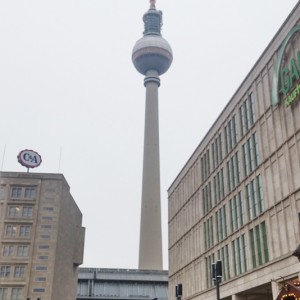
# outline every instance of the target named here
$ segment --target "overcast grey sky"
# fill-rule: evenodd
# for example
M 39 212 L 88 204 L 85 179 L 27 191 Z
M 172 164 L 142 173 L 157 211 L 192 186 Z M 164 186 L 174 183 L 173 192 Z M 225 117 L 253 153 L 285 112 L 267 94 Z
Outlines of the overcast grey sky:
M 16 160 L 19 150 L 32 149 L 40 153 L 43 160 L 42 165 L 32 172 L 63 173 L 71 188 L 71 192 L 83 214 L 83 224 L 86 228 L 84 267 L 137 268 L 139 236 L 145 93 L 142 76 L 134 68 L 131 61 L 131 52 L 135 42 L 142 36 L 143 28 L 142 17 L 149 7 L 149 0 L 51 0 L 0 0 L 0 97 L 1 103 L 0 132 L 0 148 L 1 170 L 6 171 L 26 171 Z M 168 269 L 167 210 L 167 189 L 261 54 L 297 2 L 296 0 L 186 0 L 182 1 L 166 0 L 157 0 L 157 9 L 163 10 L 164 24 L 162 33 L 173 48 L 174 58 L 172 66 L 166 74 L 161 77 L 161 86 L 159 90 L 160 116 L 161 176 L 164 261 L 164 268 Z

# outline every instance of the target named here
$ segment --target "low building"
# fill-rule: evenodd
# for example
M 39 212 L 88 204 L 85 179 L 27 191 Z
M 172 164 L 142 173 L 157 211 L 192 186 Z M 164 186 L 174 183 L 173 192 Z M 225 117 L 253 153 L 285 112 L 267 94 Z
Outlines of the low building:
M 76 292 L 78 267 L 82 262 L 83 257 L 84 235 L 85 230 L 82 226 L 82 215 L 70 193 L 70 188 L 63 175 L 59 174 L 0 172 L 0 299 L 29 300 L 56 300 L 60 299 L 69 300 L 76 300 Z
M 149 300 L 156 298 L 159 300 L 166 300 L 168 297 L 168 271 L 139 270 L 135 269 L 108 269 L 86 268 L 80 268 L 79 270 L 77 294 L 77 300 Z
M 182 299 L 187 300 L 207 300 L 216 299 L 216 291 L 212 275 L 212 264 L 221 259 L 223 269 L 222 280 L 220 287 L 220 299 L 249 300 L 276 299 L 283 284 L 287 281 L 297 280 L 299 276 L 300 265 L 296 257 L 292 255 L 300 241 L 299 221 L 300 217 L 300 1 L 295 7 L 207 133 L 168 190 L 169 214 L 169 299 L 176 299 L 175 288 L 178 284 L 182 284 Z

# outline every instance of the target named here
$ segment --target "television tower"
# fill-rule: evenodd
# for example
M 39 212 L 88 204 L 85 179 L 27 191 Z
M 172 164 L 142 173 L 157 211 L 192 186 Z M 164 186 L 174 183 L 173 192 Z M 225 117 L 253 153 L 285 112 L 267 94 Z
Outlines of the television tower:
M 144 27 L 143 37 L 137 41 L 133 49 L 132 56 L 133 63 L 138 72 L 145 75 L 144 82 L 146 89 L 145 121 L 144 142 L 143 172 L 142 187 L 141 216 L 140 235 L 139 258 L 139 269 L 158 270 L 163 270 L 162 251 L 161 209 L 160 182 L 159 136 L 158 99 L 158 88 L 160 85 L 160 80 L 159 76 L 166 72 L 171 65 L 173 57 L 171 48 L 168 42 L 161 36 L 162 18 L 162 12 L 156 9 L 156 0 L 150 0 L 150 9 L 143 15 Z

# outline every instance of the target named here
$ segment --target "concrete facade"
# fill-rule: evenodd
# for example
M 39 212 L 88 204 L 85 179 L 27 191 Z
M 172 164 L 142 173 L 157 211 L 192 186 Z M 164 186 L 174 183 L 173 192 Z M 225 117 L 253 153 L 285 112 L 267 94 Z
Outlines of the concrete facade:
M 70 300 L 76 300 L 76 294 L 78 266 L 82 263 L 85 230 L 82 226 L 82 215 L 70 193 L 69 186 L 62 174 L 52 174 L 1 172 L 0 179 L 0 299 L 29 300 L 55 300 L 59 299 Z
M 77 300 L 87 300 L 91 299 L 98 300 L 144 300 L 156 298 L 160 300 L 166 300 L 168 296 L 168 271 L 137 270 L 135 269 L 109 269 L 87 268 L 79 268 L 77 296 Z
M 292 254 L 300 242 L 299 222 L 300 210 L 300 106 L 299 98 L 300 90 L 300 30 L 299 25 L 300 1 L 293 10 L 247 76 L 176 178 L 168 190 L 169 214 L 169 299 L 175 299 L 175 286 L 179 284 L 183 285 L 183 299 L 206 300 L 216 299 L 216 291 L 212 277 L 212 263 L 222 260 L 223 275 L 220 291 L 220 299 L 237 300 L 276 299 L 284 281 L 299 278 L 300 264 Z M 275 82 L 279 84 L 275 94 L 279 95 L 280 101 L 272 105 L 272 91 Z M 278 60 L 282 53 L 282 61 Z

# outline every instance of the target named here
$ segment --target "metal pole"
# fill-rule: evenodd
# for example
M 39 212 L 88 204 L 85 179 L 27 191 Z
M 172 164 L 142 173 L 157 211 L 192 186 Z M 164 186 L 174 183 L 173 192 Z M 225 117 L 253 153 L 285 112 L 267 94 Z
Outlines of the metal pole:
M 217 300 L 220 300 L 220 285 L 219 287 L 220 282 L 220 278 L 217 277 L 216 280 L 216 296 Z

